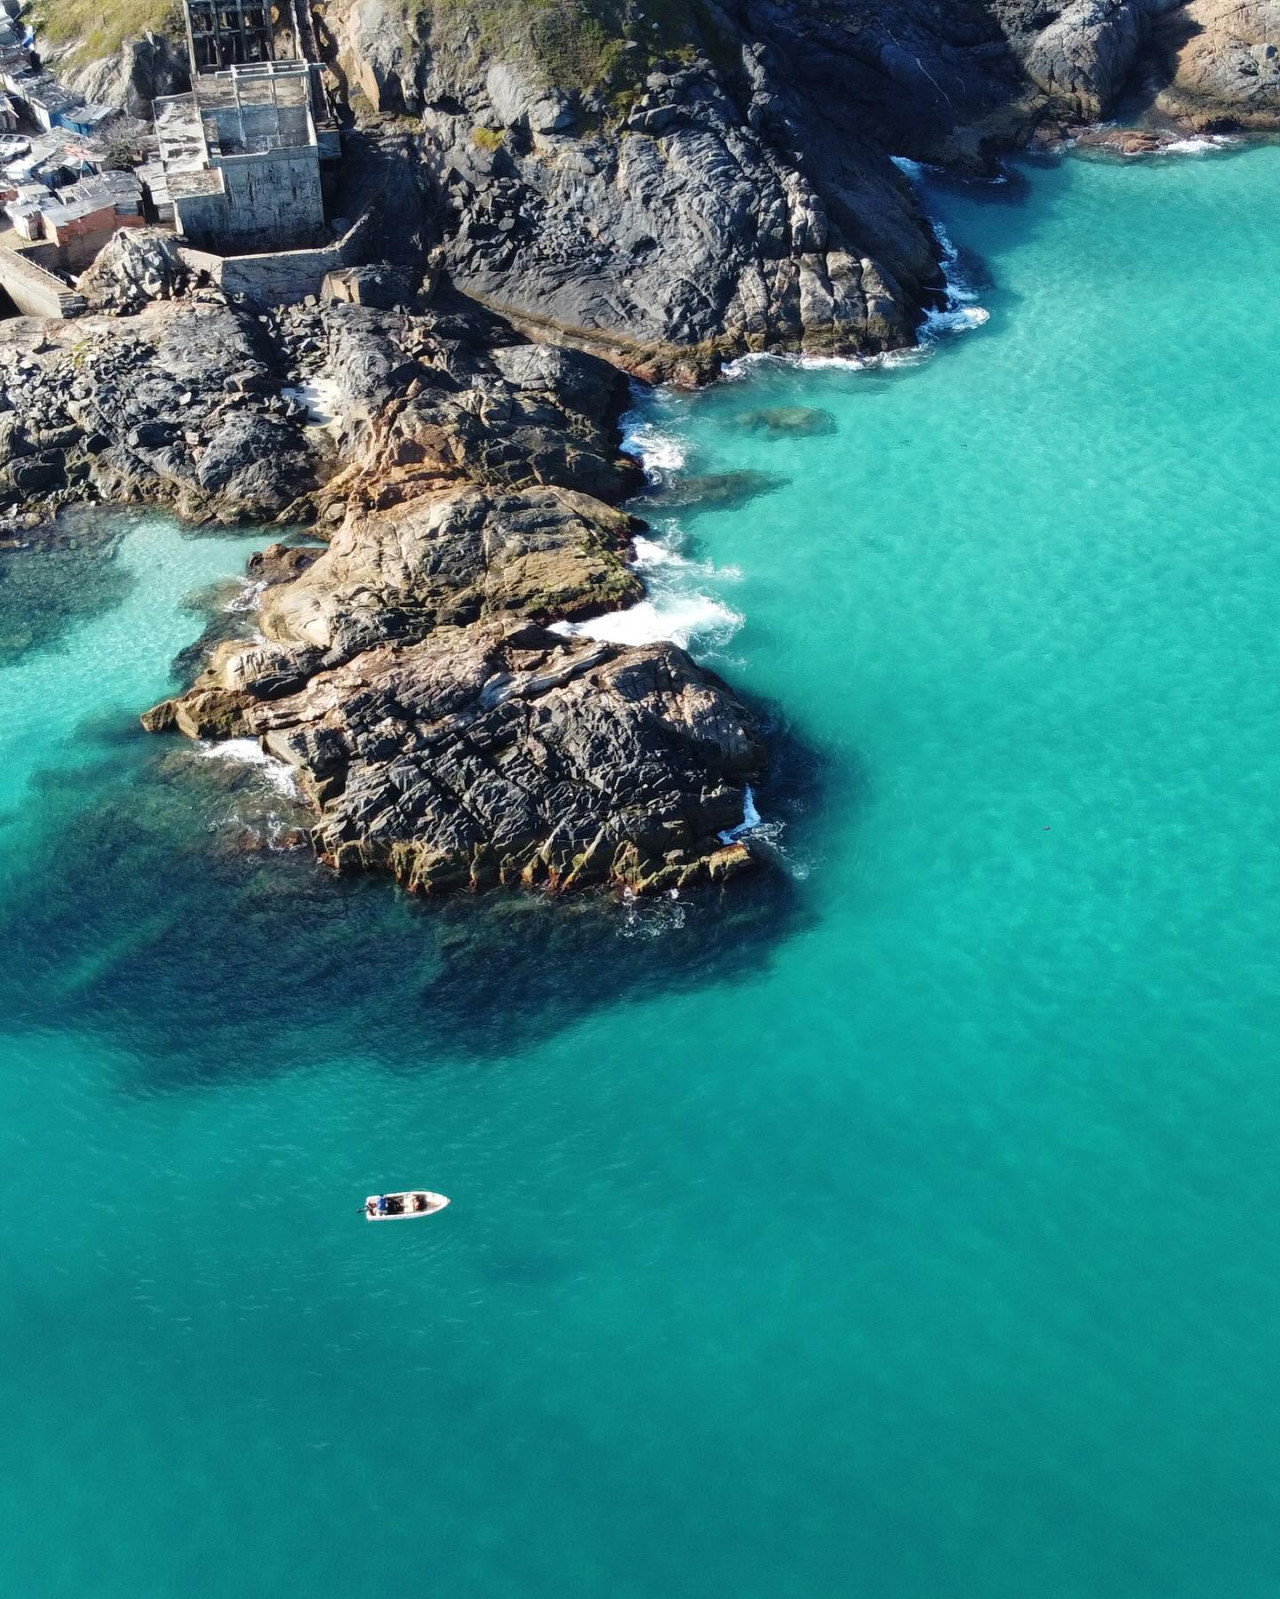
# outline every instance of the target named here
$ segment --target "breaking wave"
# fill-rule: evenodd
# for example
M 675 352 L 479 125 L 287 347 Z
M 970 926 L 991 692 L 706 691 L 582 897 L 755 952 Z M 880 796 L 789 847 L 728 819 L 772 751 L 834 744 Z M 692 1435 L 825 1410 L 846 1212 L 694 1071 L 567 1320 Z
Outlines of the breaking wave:
M 674 593 L 641 601 L 625 610 L 609 613 L 580 623 L 556 623 L 551 630 L 567 638 L 584 638 L 633 646 L 669 641 L 684 649 L 692 649 L 695 643 L 704 650 L 723 647 L 743 623 L 742 616 L 723 603 L 707 595 Z
M 978 303 L 979 293 L 966 278 L 961 267 L 959 252 L 945 227 L 935 218 L 931 221 L 942 253 L 942 265 L 947 295 L 947 307 L 929 312 L 920 334 L 922 342 L 932 342 L 942 336 L 961 333 L 981 326 L 989 320 L 990 312 Z
M 681 470 L 686 465 L 686 448 L 678 436 L 666 431 L 652 421 L 638 421 L 631 415 L 623 418 L 624 436 L 622 446 L 624 452 L 638 459 L 650 484 L 661 483 L 664 474 Z
M 261 580 L 247 580 L 239 593 L 229 601 L 223 608 L 225 612 L 238 614 L 255 612 L 258 608 L 267 587 L 266 582 Z
M 646 579 L 647 597 L 633 606 L 580 622 L 554 624 L 551 630 L 566 638 L 583 638 L 634 646 L 667 641 L 700 654 L 722 649 L 744 623 L 742 615 L 713 595 L 700 590 L 698 580 L 710 578 L 720 582 L 735 580 L 740 575 L 734 568 L 716 568 L 689 560 L 678 548 L 680 533 L 673 522 L 663 537 L 637 535 L 633 542 L 635 567 Z
M 737 841 L 761 826 L 762 819 L 755 803 L 754 791 L 750 785 L 746 785 L 744 791 L 744 809 L 743 820 L 733 828 L 721 832 L 719 836 L 723 842 L 727 844 Z
M 298 800 L 300 795 L 294 770 L 289 764 L 266 753 L 254 738 L 233 738 L 214 742 L 204 741 L 197 744 L 196 752 L 201 758 L 222 760 L 249 767 L 259 768 L 268 784 L 287 799 Z
M 1198 135 L 1174 140 L 1157 153 L 1165 155 L 1177 155 L 1196 156 L 1226 152 L 1241 143 L 1240 139 L 1227 135 Z

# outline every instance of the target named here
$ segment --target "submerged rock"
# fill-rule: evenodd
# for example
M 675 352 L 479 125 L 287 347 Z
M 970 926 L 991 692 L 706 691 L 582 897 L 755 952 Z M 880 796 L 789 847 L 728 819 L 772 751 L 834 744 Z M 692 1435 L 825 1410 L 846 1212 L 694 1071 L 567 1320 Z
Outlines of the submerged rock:
M 739 414 L 735 421 L 743 431 L 767 435 L 807 437 L 827 435 L 836 432 L 835 418 L 824 409 L 799 406 L 781 406 L 748 410 Z
M 718 473 L 682 474 L 649 490 L 645 496 L 645 506 L 664 510 L 737 509 L 759 496 L 785 486 L 788 478 L 755 469 L 738 469 Z

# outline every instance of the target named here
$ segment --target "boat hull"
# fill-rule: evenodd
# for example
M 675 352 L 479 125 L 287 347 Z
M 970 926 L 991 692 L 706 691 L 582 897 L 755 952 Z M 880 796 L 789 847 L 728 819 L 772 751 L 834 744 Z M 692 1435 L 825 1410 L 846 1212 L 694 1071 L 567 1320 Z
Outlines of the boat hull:
M 365 1203 L 365 1216 L 368 1221 L 388 1221 L 420 1218 L 436 1214 L 451 1203 L 447 1196 L 427 1190 L 413 1190 L 399 1193 L 368 1196 Z

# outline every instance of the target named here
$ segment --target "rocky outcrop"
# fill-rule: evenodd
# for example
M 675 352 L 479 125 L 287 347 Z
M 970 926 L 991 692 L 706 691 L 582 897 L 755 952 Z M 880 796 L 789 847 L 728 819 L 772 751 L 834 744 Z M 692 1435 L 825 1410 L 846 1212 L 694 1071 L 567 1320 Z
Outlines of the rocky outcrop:
M 171 300 L 184 292 L 190 283 L 191 273 L 182 260 L 177 240 L 172 233 L 156 228 L 125 228 L 117 231 L 78 280 L 77 287 L 92 309 L 132 313 L 157 300 Z
M 1276 0 L 1188 0 L 1187 4 L 1170 13 L 1156 34 L 1157 107 L 1167 114 L 1201 131 L 1274 130 L 1280 127 L 1280 3 Z
M 315 813 L 314 849 L 332 867 L 384 869 L 420 893 L 515 884 L 559 891 L 605 883 L 643 892 L 723 879 L 753 862 L 735 830 L 765 757 L 757 721 L 726 685 L 669 643 L 629 647 L 589 639 L 591 617 L 635 603 L 643 589 L 628 559 L 637 523 L 614 507 L 638 485 L 637 468 L 618 454 L 626 372 L 698 382 L 746 349 L 874 352 L 909 343 L 925 311 L 945 296 L 939 244 L 893 154 L 979 173 L 1001 149 L 1106 113 L 1126 88 L 1145 82 L 1166 110 L 1197 125 L 1267 126 L 1280 109 L 1280 63 L 1268 41 L 1280 0 L 1076 0 L 1051 8 L 1029 0 L 891 0 L 873 8 L 851 1 L 723 0 L 651 23 L 624 1 L 599 49 L 538 53 L 537 30 L 564 13 L 530 13 L 501 40 L 464 5 L 408 11 L 380 0 L 352 0 L 325 13 L 337 79 L 416 119 L 414 133 L 370 126 L 347 141 L 347 168 L 380 196 L 388 263 L 334 275 L 321 303 L 268 312 L 190 282 L 174 249 L 150 234 L 117 239 L 83 285 L 98 315 L 76 324 L 0 324 L 0 507 L 96 497 L 168 504 L 190 519 L 314 522 L 327 536 L 323 551 L 274 544 L 251 564 L 263 592 L 253 640 L 214 641 L 191 689 L 147 713 L 146 726 L 198 738 L 252 737 L 292 768 Z M 764 438 L 828 431 L 825 412 L 772 406 L 743 419 Z M 686 499 L 729 504 L 773 485 L 762 473 L 685 485 Z M 547 60 L 576 63 L 577 81 L 559 81 Z M 664 43 L 636 35 L 641 26 L 678 31 Z
M 488 74 L 489 118 L 501 124 L 479 142 L 473 113 L 429 110 L 423 114 L 429 156 L 449 205 L 449 267 L 454 283 L 525 327 L 587 344 L 642 375 L 701 376 L 723 357 L 753 348 L 878 350 L 910 342 L 919 304 L 942 287 L 936 251 L 910 186 L 884 157 L 842 189 L 833 179 L 823 192 L 804 168 L 750 124 L 709 74 L 693 69 L 651 75 L 615 136 L 583 134 L 569 110 L 513 84 L 514 73 Z
M 316 484 L 316 464 L 300 426 L 300 411 L 281 399 L 272 351 L 254 317 L 224 304 L 186 301 L 157 305 L 135 318 L 91 317 L 71 322 L 39 323 L 27 317 L 0 323 L 0 508 L 19 505 L 37 496 L 54 505 L 89 499 L 168 505 L 188 520 L 268 521 L 283 515 Z
M 546 623 L 585 618 L 639 599 L 643 587 L 623 561 L 634 523 L 630 517 L 586 496 L 561 487 L 498 493 L 468 484 L 417 495 L 392 511 L 351 512 L 320 559 L 296 581 L 271 591 L 259 621 L 267 639 L 317 652 L 329 666 L 385 641 L 419 639 L 435 629 L 503 615 Z
M 344 467 L 328 486 L 328 501 L 388 505 L 445 476 L 464 475 L 489 484 L 559 483 L 607 499 L 619 499 L 640 486 L 635 464 L 618 456 L 615 423 L 626 402 L 626 385 L 617 370 L 590 356 L 545 345 L 515 344 L 509 327 L 448 297 L 428 315 L 379 311 L 367 306 L 334 304 L 310 317 L 318 362 L 334 387 Z
M 151 712 L 152 726 L 172 725 L 194 736 L 260 736 L 269 752 L 295 766 L 321 815 L 312 839 L 322 859 L 340 869 L 379 867 L 419 893 L 514 884 L 563 890 L 608 883 L 644 892 L 711 879 L 750 864 L 750 852 L 719 837 L 742 819 L 744 784 L 757 775 L 765 759 L 751 717 L 725 686 L 670 644 L 634 649 L 567 641 L 535 625 L 503 629 L 487 623 L 468 628 L 435 630 L 417 644 L 376 646 L 341 666 L 316 672 L 292 693 L 273 649 L 251 649 L 224 656 L 184 699 Z
M 622 498 L 640 484 L 636 466 L 618 454 L 616 421 L 628 393 L 619 372 L 586 354 L 523 344 L 508 326 L 448 298 L 439 309 L 392 312 L 343 303 L 262 313 L 206 289 L 174 300 L 155 300 L 138 315 L 43 323 L 24 318 L 0 323 L 0 511 L 38 497 L 53 506 L 91 499 L 168 505 L 189 521 L 246 522 L 340 520 L 349 505 L 385 508 L 454 478 L 507 487 L 554 483 L 609 499 Z M 174 291 L 164 271 L 170 257 L 141 234 L 138 246 L 119 235 L 91 276 L 93 293 L 103 302 Z M 338 419 L 331 428 L 316 428 L 297 386 L 317 376 L 332 390 Z
M 751 864 L 750 851 L 719 836 L 742 820 L 745 784 L 758 775 L 765 757 L 751 716 L 726 687 L 671 644 L 632 649 L 558 636 L 548 625 L 632 603 L 643 588 L 624 561 L 633 519 L 572 490 L 555 487 L 500 494 L 467 484 L 419 496 L 389 512 L 351 513 L 329 547 L 299 578 L 270 590 L 260 616 L 262 642 L 223 644 L 188 694 L 155 708 L 145 724 L 198 737 L 258 736 L 269 752 L 294 766 L 320 814 L 312 839 L 321 858 L 339 868 L 385 868 L 418 893 L 513 884 L 559 890 L 609 883 L 643 892 L 722 877 Z
M 700 380 L 726 356 L 763 348 L 860 353 L 909 343 L 922 315 L 944 292 L 937 240 L 890 155 L 906 155 L 974 174 L 1040 130 L 1054 135 L 1110 113 L 1123 92 L 1174 59 L 1163 107 L 1200 124 L 1222 116 L 1246 126 L 1270 122 L 1280 69 L 1267 53 L 1267 19 L 1277 0 L 1072 0 L 1051 7 L 1036 0 L 890 0 L 873 8 L 848 0 L 816 7 L 779 0 L 728 0 L 650 19 L 625 4 L 608 14 L 616 48 L 594 83 L 556 78 L 573 52 L 539 51 L 538 23 L 508 15 L 500 32 L 464 5 L 406 13 L 379 0 L 361 0 L 331 13 L 346 73 L 381 108 L 412 112 L 437 195 L 437 222 L 454 282 L 538 338 L 587 346 L 641 376 Z M 666 40 L 667 52 L 647 41 L 650 28 Z
M 60 503 L 94 497 L 169 504 L 191 519 L 317 518 L 330 533 L 324 549 L 273 544 L 249 563 L 262 590 L 254 640 L 205 638 L 211 654 L 189 691 L 146 715 L 148 729 L 200 738 L 254 737 L 293 766 L 317 814 L 313 846 L 334 867 L 387 869 L 417 892 L 507 884 L 563 890 L 609 883 L 642 892 L 722 879 L 753 863 L 747 846 L 720 837 L 734 828 L 765 758 L 754 718 L 723 684 L 670 644 L 631 649 L 577 638 L 570 625 L 636 602 L 644 589 L 628 558 L 637 521 L 608 503 L 633 489 L 639 473 L 617 455 L 617 419 L 627 391 L 617 372 L 587 354 L 519 341 L 508 325 L 447 296 L 438 307 L 387 311 L 344 302 L 269 315 L 207 299 L 152 302 L 141 315 L 42 325 L 26 320 L 0 326 L 0 493 Z M 328 384 L 337 419 L 315 426 L 287 388 L 311 380 Z
M 1105 114 L 1131 74 L 1149 38 L 1153 19 L 1180 5 L 1181 0 L 1072 0 L 1062 9 L 1017 3 L 1004 8 L 1012 43 L 1030 79 L 1047 96 L 1053 109 L 1077 120 L 1092 120 Z
M 172 36 L 148 32 L 140 38 L 126 40 L 116 55 L 85 63 L 76 63 L 62 68 L 59 75 L 87 101 L 110 106 L 138 119 L 150 119 L 153 99 L 184 92 L 189 88 L 189 66 L 185 40 L 176 33 Z

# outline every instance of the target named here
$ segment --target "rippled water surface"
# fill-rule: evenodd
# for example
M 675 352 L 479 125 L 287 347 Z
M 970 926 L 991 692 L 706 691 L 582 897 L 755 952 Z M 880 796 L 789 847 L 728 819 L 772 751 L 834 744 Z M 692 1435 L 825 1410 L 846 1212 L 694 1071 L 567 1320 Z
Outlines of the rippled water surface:
M 680 632 L 775 716 L 781 772 L 757 797 L 777 871 L 721 902 L 642 908 L 505 901 L 418 908 L 378 883 L 339 884 L 284 848 L 297 817 L 267 771 L 136 732 L 135 713 L 165 691 L 174 657 L 227 602 L 253 538 L 182 535 L 155 517 L 87 528 L 71 549 L 0 557 L 0 1014 L 0 1199 L 4 1209 L 0 1352 L 0 1592 L 21 1599 L 407 1599 L 867 1597 L 883 1599 L 1273 1599 L 1280 1576 L 1277 961 L 1280 544 L 1273 488 L 1280 372 L 1280 149 L 1233 156 L 1126 166 L 1071 161 L 994 189 L 932 192 L 991 320 L 913 364 L 863 371 L 759 365 L 708 395 L 654 400 L 643 419 L 674 461 L 648 547 L 658 626 Z M 357 1210 L 366 1191 L 417 1182 L 445 1189 L 453 1208 L 414 1229 L 366 1227 Z M 811 435 L 772 431 L 749 413 L 791 406 L 827 413 Z

